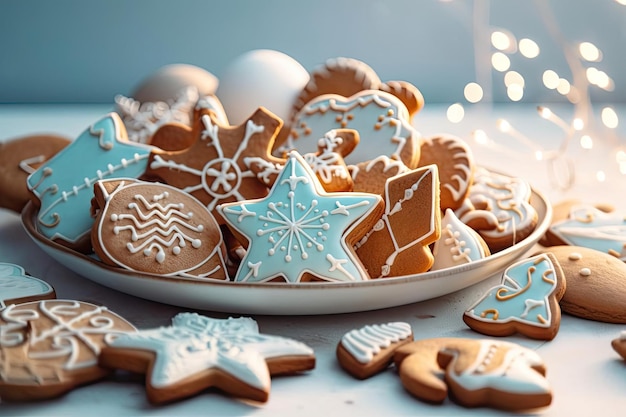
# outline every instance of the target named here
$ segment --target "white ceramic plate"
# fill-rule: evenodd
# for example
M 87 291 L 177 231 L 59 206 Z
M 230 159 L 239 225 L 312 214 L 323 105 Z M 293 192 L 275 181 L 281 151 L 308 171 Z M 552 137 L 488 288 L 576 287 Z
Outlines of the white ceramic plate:
M 189 308 L 241 314 L 299 315 L 344 313 L 372 310 L 409 304 L 448 294 L 470 286 L 501 272 L 511 263 L 525 254 L 535 245 L 548 228 L 552 217 L 552 208 L 542 195 L 533 191 L 530 202 L 538 213 L 538 225 L 531 235 L 517 244 L 482 260 L 461 266 L 420 274 L 352 283 L 238 283 L 214 280 L 200 281 L 131 272 L 108 266 L 95 259 L 68 249 L 49 240 L 38 233 L 34 225 L 36 210 L 32 204 L 27 205 L 22 214 L 22 222 L 27 232 L 34 242 L 53 258 L 78 274 L 100 284 L 125 293 L 155 301 Z

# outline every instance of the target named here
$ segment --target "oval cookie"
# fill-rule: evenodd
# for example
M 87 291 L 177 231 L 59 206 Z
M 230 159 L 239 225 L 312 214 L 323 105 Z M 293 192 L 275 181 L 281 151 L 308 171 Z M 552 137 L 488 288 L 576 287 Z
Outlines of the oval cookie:
M 563 271 L 568 286 L 560 303 L 563 312 L 587 319 L 611 323 L 626 323 L 626 264 L 615 257 L 593 249 L 564 245 L 547 248 L 544 252 L 549 253 L 556 257 Z
M 117 336 L 135 331 L 134 327 L 121 317 L 104 307 L 73 300 L 45 300 L 16 305 L 12 305 L 0 311 L 0 399 L 8 401 L 24 401 L 48 399 L 59 396 L 78 386 L 103 378 L 110 372 L 98 365 L 98 356 L 103 348 L 112 342 Z
M 92 242 L 96 253 L 104 263 L 134 271 L 147 272 L 162 275 L 175 275 L 224 279 L 228 277 L 225 269 L 223 239 L 218 225 L 208 209 L 196 199 L 174 187 L 163 184 L 119 179 L 97 182 L 94 188 L 97 215 L 92 231 Z

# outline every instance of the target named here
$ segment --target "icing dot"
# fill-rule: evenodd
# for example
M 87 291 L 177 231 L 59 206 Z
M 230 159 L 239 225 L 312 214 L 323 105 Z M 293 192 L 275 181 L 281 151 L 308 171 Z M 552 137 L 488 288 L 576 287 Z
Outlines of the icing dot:
M 150 256 L 151 252 L 151 250 L 149 249 L 145 249 L 143 252 L 145 256 Z
M 591 275 L 591 270 L 588 268 L 582 268 L 581 270 L 580 268 L 579 274 L 582 276 L 587 277 Z
M 275 250 L 272 248 L 268 250 L 268 253 L 270 256 L 275 254 Z
M 182 249 L 178 246 L 175 246 L 172 250 L 173 254 L 176 255 L 180 254 L 181 250 Z
M 192 241 L 192 246 L 195 248 L 199 248 L 201 245 L 201 241 L 200 239 L 196 239 Z
M 118 215 L 116 214 L 112 214 L 110 218 L 110 220 L 115 222 L 116 221 L 118 220 Z
M 290 262 L 292 259 L 291 255 L 286 255 L 284 259 L 285 259 L 286 262 Z
M 312 243 L 311 242 L 307 242 L 306 246 L 309 248 L 312 247 Z
M 328 230 L 330 229 L 330 225 L 328 223 L 324 223 L 322 226 L 323 231 L 324 230 Z
M 322 252 L 324 248 L 322 244 L 318 244 L 316 247 L 317 250 L 321 252 L 321 250 Z
M 305 252 L 304 251 L 301 255 L 301 258 L 304 259 L 308 259 L 308 254 Z
M 568 258 L 569 260 L 576 261 L 582 259 L 582 255 L 581 254 L 577 252 L 574 252 L 570 254 Z

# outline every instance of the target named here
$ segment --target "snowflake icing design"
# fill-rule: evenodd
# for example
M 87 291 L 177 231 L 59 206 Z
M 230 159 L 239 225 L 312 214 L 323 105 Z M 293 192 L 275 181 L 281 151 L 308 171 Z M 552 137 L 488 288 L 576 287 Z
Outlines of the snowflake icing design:
M 257 155 L 253 156 L 255 147 L 252 143 L 255 137 L 269 147 L 276 130 L 271 128 L 273 116 L 259 109 L 244 125 L 242 137 L 236 137 L 239 133 L 239 129 L 227 129 L 214 122 L 211 116 L 207 114 L 200 115 L 199 143 L 193 146 L 178 156 L 153 154 L 153 158 L 150 164 L 150 169 L 157 172 L 165 169 L 169 171 L 185 173 L 198 178 L 192 183 L 178 178 L 174 175 L 166 174 L 164 179 L 168 184 L 173 185 L 197 197 L 212 211 L 218 203 L 232 200 L 239 201 L 249 197 L 242 189 L 242 183 L 252 180 L 255 185 L 252 198 L 267 194 L 265 186 L 257 181 L 255 175 L 246 165 L 243 161 L 250 163 L 256 161 L 263 162 L 264 158 Z M 203 166 L 193 166 L 184 164 L 187 153 L 203 156 L 202 160 L 207 161 Z M 238 142 L 236 149 L 231 149 L 234 142 Z
M 250 246 L 237 272 L 236 281 L 264 282 L 282 275 L 288 282 L 299 282 L 306 271 L 327 281 L 351 281 L 362 280 L 367 275 L 361 270 L 354 254 L 344 240 L 358 219 L 366 219 L 380 201 L 380 196 L 360 193 L 326 193 L 322 191 L 319 181 L 300 155 L 293 151 L 267 198 L 220 205 L 218 209 L 227 222 L 250 240 Z

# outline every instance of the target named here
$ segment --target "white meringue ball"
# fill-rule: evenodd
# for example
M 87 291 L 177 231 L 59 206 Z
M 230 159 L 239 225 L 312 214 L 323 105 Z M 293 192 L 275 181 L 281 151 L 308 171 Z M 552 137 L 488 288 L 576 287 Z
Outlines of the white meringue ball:
M 273 50 L 262 49 L 247 52 L 239 56 L 228 66 L 220 77 L 219 85 L 216 94 L 223 106 L 231 125 L 239 125 L 248 119 L 258 107 L 263 106 L 284 120 L 288 118 L 292 106 L 295 100 L 311 77 L 301 64 L 291 57 L 281 52 Z

